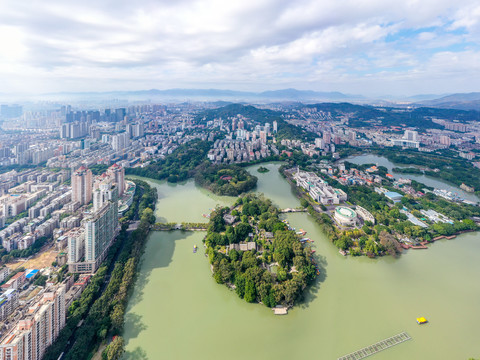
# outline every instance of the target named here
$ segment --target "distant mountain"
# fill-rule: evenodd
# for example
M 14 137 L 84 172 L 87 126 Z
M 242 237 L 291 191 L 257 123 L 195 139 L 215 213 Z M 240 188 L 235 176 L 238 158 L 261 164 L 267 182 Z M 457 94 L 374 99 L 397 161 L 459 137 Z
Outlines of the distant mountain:
M 310 100 L 319 99 L 342 100 L 356 98 L 364 98 L 360 96 L 348 95 L 338 92 L 319 92 L 308 90 L 299 90 L 291 88 L 287 89 L 270 91 L 266 91 L 258 94 L 259 97 L 267 98 L 296 100 L 297 99 L 312 99 Z
M 448 96 L 450 95 L 445 94 L 441 95 L 437 94 L 417 94 L 419 95 L 410 96 L 405 99 L 416 102 L 419 102 L 433 100 L 443 97 Z
M 51 97 L 61 97 L 66 98 L 70 97 L 79 98 L 109 98 L 116 97 L 133 98 L 137 99 L 142 98 L 163 98 L 185 100 L 185 99 L 204 100 L 233 100 L 237 102 L 241 100 L 267 101 L 316 101 L 320 100 L 331 101 L 361 100 L 366 98 L 359 95 L 349 95 L 338 92 L 320 92 L 308 90 L 287 89 L 259 92 L 238 91 L 225 89 L 186 89 L 176 88 L 163 90 L 153 89 L 148 90 L 126 91 L 96 92 L 65 92 L 44 94 L 44 96 Z
M 471 93 L 458 93 L 426 101 L 421 101 L 420 104 L 423 105 L 441 108 L 457 109 L 466 110 L 480 110 L 480 92 L 473 92 Z
M 480 100 L 480 92 L 473 92 L 471 93 L 457 93 L 446 96 L 433 100 L 431 101 L 436 102 L 461 102 L 472 101 L 476 101 Z
M 210 97 L 232 97 L 250 95 L 255 95 L 255 93 L 229 90 L 213 89 L 178 89 L 169 89 L 163 90 L 153 89 L 147 90 L 125 91 L 97 92 L 71 92 L 49 93 L 44 95 L 49 96 L 72 96 L 77 97 L 81 96 L 96 97 L 112 97 L 110 96 L 137 97 L 146 96 L 150 97 L 154 96 L 165 97 L 178 97 L 182 98 L 189 97 L 203 97 L 201 96 Z

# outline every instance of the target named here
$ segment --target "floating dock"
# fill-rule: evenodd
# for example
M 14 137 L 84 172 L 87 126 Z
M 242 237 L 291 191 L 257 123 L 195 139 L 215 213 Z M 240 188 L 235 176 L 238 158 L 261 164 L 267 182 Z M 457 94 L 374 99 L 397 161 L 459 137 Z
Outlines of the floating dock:
M 288 308 L 286 307 L 278 307 L 278 306 L 272 309 L 273 310 L 275 315 L 286 315 L 288 312 Z
M 337 359 L 339 360 L 360 360 L 384 350 L 409 340 L 412 338 L 405 332 L 396 335 L 359 350 L 344 356 Z

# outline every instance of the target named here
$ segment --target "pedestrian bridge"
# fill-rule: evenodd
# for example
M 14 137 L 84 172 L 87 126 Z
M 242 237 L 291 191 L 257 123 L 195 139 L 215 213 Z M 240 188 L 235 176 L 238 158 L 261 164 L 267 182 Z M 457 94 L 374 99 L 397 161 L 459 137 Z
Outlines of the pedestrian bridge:
M 409 340 L 412 338 L 405 332 L 396 335 L 378 342 L 372 345 L 366 347 L 344 356 L 337 359 L 339 360 L 360 360 L 384 350 Z

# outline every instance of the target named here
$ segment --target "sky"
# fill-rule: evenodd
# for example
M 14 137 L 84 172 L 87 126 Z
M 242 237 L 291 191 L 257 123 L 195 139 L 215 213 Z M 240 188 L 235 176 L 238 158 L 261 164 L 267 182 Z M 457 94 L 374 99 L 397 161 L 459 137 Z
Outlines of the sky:
M 100 91 L 183 88 L 211 88 L 254 91 L 294 88 L 306 90 L 333 91 L 370 96 L 391 95 L 437 94 L 480 91 L 480 2 L 468 0 L 231 0 L 80 0 L 1 0 L 0 5 L 0 94 Z

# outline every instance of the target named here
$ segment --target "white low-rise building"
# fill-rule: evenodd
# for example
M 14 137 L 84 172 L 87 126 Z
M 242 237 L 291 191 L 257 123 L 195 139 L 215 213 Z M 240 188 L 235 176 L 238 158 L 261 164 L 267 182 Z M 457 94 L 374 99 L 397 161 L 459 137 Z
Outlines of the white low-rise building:
M 311 198 L 320 203 L 326 205 L 334 205 L 339 204 L 347 200 L 347 194 L 340 189 L 333 188 L 320 178 L 316 174 L 312 172 L 306 172 L 297 170 L 293 177 L 296 181 L 298 186 L 300 186 L 307 191 L 308 191 Z
M 341 206 L 337 207 L 336 208 L 334 214 L 334 218 L 337 222 L 339 224 L 343 226 L 355 226 L 357 218 L 357 216 L 356 212 L 352 209 L 347 207 Z
M 370 223 L 375 224 L 375 219 L 373 215 L 368 211 L 362 207 L 357 205 L 355 210 L 357 214 L 364 222 L 367 221 L 372 222 Z

